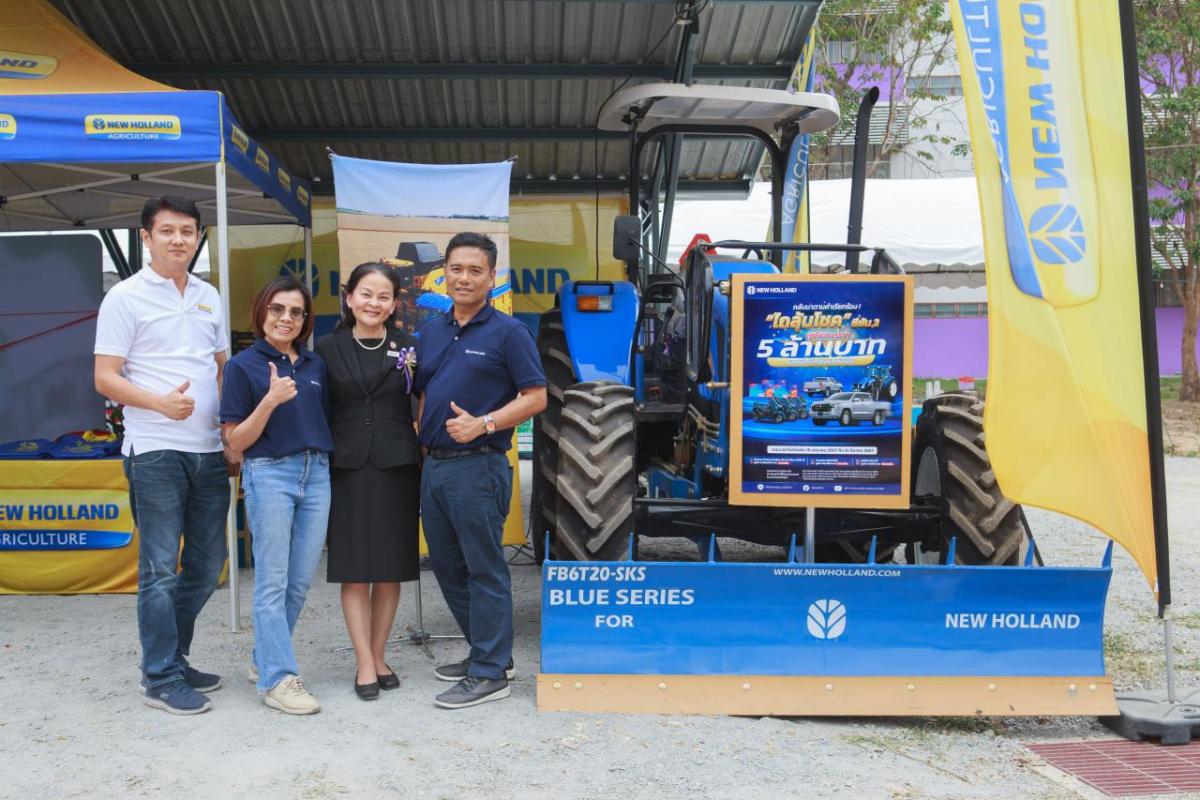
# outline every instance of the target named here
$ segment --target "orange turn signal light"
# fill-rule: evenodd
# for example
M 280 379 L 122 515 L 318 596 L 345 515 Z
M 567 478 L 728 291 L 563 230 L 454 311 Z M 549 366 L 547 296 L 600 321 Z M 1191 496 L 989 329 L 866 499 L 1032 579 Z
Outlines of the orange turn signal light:
M 605 311 L 612 311 L 612 295 L 576 295 L 576 306 L 578 311 L 590 312 Z

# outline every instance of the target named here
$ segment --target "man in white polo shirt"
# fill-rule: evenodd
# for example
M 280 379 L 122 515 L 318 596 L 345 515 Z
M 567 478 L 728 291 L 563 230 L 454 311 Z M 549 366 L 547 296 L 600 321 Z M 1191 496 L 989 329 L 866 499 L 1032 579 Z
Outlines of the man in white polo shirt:
M 187 660 L 196 618 L 216 586 L 226 555 L 224 527 L 230 497 L 218 423 L 218 391 L 229 341 L 218 291 L 187 271 L 199 244 L 200 212 L 191 200 L 171 195 L 150 199 L 143 208 L 141 237 L 149 252 L 151 264 L 109 290 L 99 310 L 95 348 L 95 387 L 102 395 L 125 405 L 124 468 L 129 484 L 131 507 L 140 538 L 138 616 L 145 704 L 177 714 L 199 714 L 211 708 L 203 693 L 220 688 L 220 677 L 191 668 Z M 178 558 L 181 535 L 185 544 Z

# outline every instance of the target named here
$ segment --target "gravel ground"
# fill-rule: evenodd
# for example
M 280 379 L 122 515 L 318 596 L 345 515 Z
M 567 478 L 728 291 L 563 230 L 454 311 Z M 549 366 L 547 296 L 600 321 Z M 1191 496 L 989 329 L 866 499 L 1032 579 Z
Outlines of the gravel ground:
M 228 633 L 228 590 L 218 590 L 199 622 L 193 658 L 198 666 L 226 676 L 210 714 L 176 718 L 141 704 L 133 596 L 0 597 L 0 753 L 5 767 L 0 797 L 256 797 L 267 795 L 302 798 L 401 796 L 408 798 L 747 798 L 772 797 L 921 798 L 1066 798 L 1088 796 L 1043 776 L 1039 760 L 1025 749 L 1027 742 L 1110 735 L 1093 718 L 997 719 L 838 720 L 610 715 L 537 712 L 534 699 L 538 645 L 539 577 L 534 566 L 514 566 L 517 675 L 510 700 L 456 713 L 437 710 L 430 700 L 441 688 L 420 648 L 398 644 L 389 660 L 404 685 L 367 705 L 352 694 L 353 659 L 332 649 L 346 641 L 335 587 L 318 580 L 298 629 L 298 649 L 306 683 L 324 704 L 322 714 L 304 718 L 285 717 L 261 705 L 245 675 L 252 645 L 251 633 Z M 1200 684 L 1200 594 L 1190 580 L 1200 566 L 1200 459 L 1170 458 L 1167 463 L 1180 685 Z M 1131 560 L 1117 550 L 1107 623 L 1108 668 L 1119 688 L 1162 686 L 1160 633 L 1152 596 Z M 1106 540 L 1079 522 L 1030 509 L 1029 520 L 1049 564 L 1098 564 Z M 424 583 L 426 628 L 432 633 L 451 632 L 453 624 L 430 577 Z M 461 641 L 433 644 L 438 662 L 461 657 Z M 694 553 L 691 543 L 657 542 L 655 556 Z M 410 621 L 412 587 L 406 587 L 399 627 Z M 241 571 L 242 600 L 249 603 L 251 573 Z M 722 542 L 728 556 L 740 557 L 739 545 Z

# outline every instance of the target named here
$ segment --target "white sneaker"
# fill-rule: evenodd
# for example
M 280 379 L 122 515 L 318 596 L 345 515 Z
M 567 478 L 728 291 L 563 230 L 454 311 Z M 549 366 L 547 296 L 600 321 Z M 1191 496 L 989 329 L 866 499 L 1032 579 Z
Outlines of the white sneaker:
M 264 704 L 288 714 L 299 715 L 304 715 L 316 713 L 321 709 L 317 699 L 305 689 L 300 678 L 290 674 L 264 695 Z

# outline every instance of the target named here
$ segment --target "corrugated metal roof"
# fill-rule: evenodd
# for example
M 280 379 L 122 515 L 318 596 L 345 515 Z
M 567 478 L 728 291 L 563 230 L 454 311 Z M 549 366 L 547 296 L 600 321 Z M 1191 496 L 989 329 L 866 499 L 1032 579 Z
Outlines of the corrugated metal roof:
M 610 181 L 628 173 L 628 149 L 624 140 L 592 137 L 596 111 L 629 70 L 645 59 L 637 81 L 670 79 L 684 29 L 676 24 L 674 2 L 581 2 L 574 0 L 173 0 L 128 0 L 102 4 L 85 0 L 51 1 L 116 59 L 142 73 L 184 89 L 221 90 L 250 134 L 269 143 L 295 174 L 328 182 L 332 177 L 325 146 L 347 155 L 389 160 L 441 163 L 501 160 L 516 155 L 518 185 L 547 187 L 551 178 L 562 185 L 597 175 Z M 784 87 L 816 8 L 813 2 L 709 2 L 701 13 L 695 55 L 699 80 L 745 86 Z M 679 173 L 684 181 L 748 180 L 758 168 L 762 148 L 754 144 L 724 140 L 686 143 Z M 651 170 L 654 154 L 649 152 L 641 170 Z

